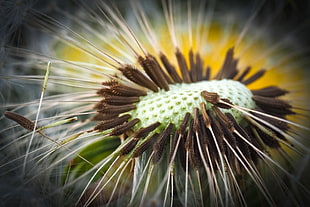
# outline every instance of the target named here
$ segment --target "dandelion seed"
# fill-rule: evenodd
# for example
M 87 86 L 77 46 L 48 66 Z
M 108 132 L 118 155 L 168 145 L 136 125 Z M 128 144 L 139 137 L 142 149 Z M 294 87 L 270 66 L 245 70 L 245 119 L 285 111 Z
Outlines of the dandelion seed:
M 26 118 L 16 113 L 7 111 L 7 112 L 4 113 L 5 117 L 6 117 L 16 122 L 20 125 L 26 129 L 30 130 L 31 131 L 35 129 L 34 124 L 33 122 Z
M 39 33 L 44 37 L 50 35 L 52 40 L 44 43 L 50 50 L 40 53 L 18 48 L 8 48 L 13 58 L 24 58 L 14 63 L 18 66 L 25 65 L 39 72 L 30 76 L 2 75 L 7 80 L 41 81 L 40 69 L 44 71 L 43 63 L 53 62 L 48 75 L 49 83 L 44 82 L 43 92 L 47 94 L 42 104 L 42 99 L 15 105 L 5 104 L 5 109 L 13 108 L 20 113 L 7 111 L 3 115 L 28 130 L 38 130 L 34 137 L 23 131 L 15 129 L 16 125 L 8 125 L 1 133 L 11 135 L 1 149 L 8 151 L 16 146 L 22 151 L 20 155 L 11 154 L 0 166 L 4 169 L 12 164 L 17 166 L 8 172 L 17 172 L 24 165 L 25 176 L 23 182 L 29 185 L 38 181 L 42 184 L 40 192 L 44 192 L 44 200 L 55 206 L 202 206 L 306 205 L 310 192 L 306 182 L 300 179 L 306 164 L 300 168 L 295 164 L 300 160 L 307 164 L 309 153 L 306 137 L 310 130 L 307 124 L 309 107 L 304 103 L 310 99 L 305 89 L 309 85 L 307 73 L 293 57 L 300 52 L 280 51 L 281 47 L 290 46 L 288 41 L 280 40 L 274 47 L 268 45 L 268 35 L 257 35 L 258 28 L 254 25 L 265 4 L 261 3 L 247 22 L 238 17 L 231 18 L 220 4 L 189 1 L 185 4 L 180 1 L 162 1 L 160 6 L 148 0 L 152 7 L 151 12 L 143 2 L 131 1 L 132 12 L 120 5 L 97 1 L 88 5 L 82 1 L 77 1 L 78 13 L 73 15 L 55 6 L 55 10 L 60 16 L 52 17 L 33 9 L 29 10 L 26 25 L 47 33 Z M 33 120 L 38 109 L 42 115 L 34 120 L 44 123 L 42 128 L 35 127 Z

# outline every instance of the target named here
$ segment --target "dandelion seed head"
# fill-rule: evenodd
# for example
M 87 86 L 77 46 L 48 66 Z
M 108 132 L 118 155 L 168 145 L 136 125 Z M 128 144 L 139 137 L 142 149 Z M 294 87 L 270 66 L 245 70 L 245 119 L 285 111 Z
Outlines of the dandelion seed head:
M 14 111 L 3 113 L 11 121 L 3 131 L 9 137 L 0 148 L 9 152 L 10 157 L 0 162 L 0 170 L 17 163 L 9 172 L 22 171 L 21 175 L 28 185 L 40 180 L 44 200 L 52 201 L 52 205 L 87 206 L 121 206 L 125 204 L 131 206 L 220 206 L 275 205 L 279 203 L 300 204 L 309 194 L 305 183 L 298 178 L 305 171 L 295 164 L 299 161 L 308 162 L 307 123 L 309 117 L 307 113 L 309 96 L 305 88 L 310 85 L 308 73 L 300 59 L 305 51 L 291 48 L 296 46 L 292 40 L 295 33 L 281 34 L 281 38 L 271 38 L 272 16 L 256 25 L 261 10 L 264 10 L 265 2 L 254 4 L 254 10 L 242 12 L 242 8 L 230 8 L 214 1 L 181 3 L 181 1 L 143 2 L 138 1 L 109 3 L 98 1 L 88 3 L 77 1 L 75 6 L 82 7 L 74 12 L 69 12 L 55 5 L 55 18 L 31 8 L 25 24 L 33 29 L 29 47 L 37 52 L 15 48 L 9 48 L 12 57 L 18 59 L 12 65 L 31 68 L 30 75 L 3 75 L 5 79 L 36 83 L 38 92 L 43 80 L 47 62 L 51 63 L 46 90 L 43 98 L 18 104 L 9 104 L 3 108 Z M 37 132 L 31 132 L 34 122 L 38 122 Z M 42 117 L 35 118 L 39 112 Z M 27 133 L 21 127 L 31 131 Z

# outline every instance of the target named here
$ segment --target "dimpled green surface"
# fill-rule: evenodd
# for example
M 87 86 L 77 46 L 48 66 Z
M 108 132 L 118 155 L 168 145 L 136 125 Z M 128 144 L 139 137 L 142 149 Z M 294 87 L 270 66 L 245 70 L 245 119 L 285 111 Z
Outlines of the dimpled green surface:
M 247 87 L 238 81 L 228 80 L 213 80 L 211 81 L 204 81 L 187 84 L 186 83 L 169 85 L 170 89 L 169 91 L 161 90 L 157 93 L 150 91 L 146 96 L 140 97 L 140 101 L 136 105 L 136 109 L 129 112 L 132 116 L 132 119 L 138 118 L 142 121 L 135 127 L 139 128 L 148 126 L 158 121 L 163 124 L 159 127 L 159 131 L 170 123 L 174 123 L 177 128 L 181 124 L 186 112 L 192 113 L 195 107 L 200 108 L 200 103 L 205 101 L 207 110 L 211 108 L 213 104 L 207 103 L 200 93 L 205 90 L 209 92 L 215 92 L 219 94 L 220 98 L 228 98 L 233 104 L 251 109 L 255 108 L 255 103 L 252 99 L 252 93 Z M 242 122 L 242 114 L 234 109 L 221 109 L 223 113 L 230 112 L 238 122 Z

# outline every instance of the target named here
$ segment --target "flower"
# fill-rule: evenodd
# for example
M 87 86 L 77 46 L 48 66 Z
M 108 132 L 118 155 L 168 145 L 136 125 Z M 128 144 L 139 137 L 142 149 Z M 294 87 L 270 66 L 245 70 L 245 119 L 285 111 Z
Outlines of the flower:
M 300 179 L 309 157 L 307 144 L 304 137 L 309 133 L 307 107 L 308 95 L 304 89 L 309 85 L 307 72 L 297 59 L 304 48 L 296 46 L 297 42 L 287 38 L 274 42 L 271 27 L 259 28 L 254 24 L 262 20 L 259 13 L 264 11 L 265 4 L 260 4 L 247 19 L 236 14 L 237 10 L 213 3 L 189 1 L 185 4 L 180 1 L 146 2 L 131 1 L 129 10 L 124 1 L 116 5 L 95 0 L 95 3 L 78 2 L 79 7 L 74 15 L 55 6 L 55 17 L 30 8 L 25 24 L 35 30 L 28 46 L 39 52 L 18 48 L 7 48 L 12 58 L 18 59 L 13 64 L 34 70 L 31 75 L 3 75 L 7 79 L 25 80 L 25 84 L 35 81 L 41 90 L 36 100 L 15 105 L 5 104 L 6 111 L 3 116 L 11 120 L 2 132 L 7 137 L 1 149 L 8 154 L 0 168 L 8 170 L 5 174 L 20 173 L 23 186 L 37 183 L 35 191 L 43 194 L 43 199 L 32 201 L 37 204 L 50 203 L 54 206 L 124 206 L 229 206 L 299 204 L 306 205 L 309 192 L 307 183 Z

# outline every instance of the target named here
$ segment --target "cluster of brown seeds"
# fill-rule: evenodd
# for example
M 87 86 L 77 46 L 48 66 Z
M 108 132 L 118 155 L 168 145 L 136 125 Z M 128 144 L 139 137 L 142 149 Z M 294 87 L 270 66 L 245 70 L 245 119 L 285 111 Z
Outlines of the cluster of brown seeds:
M 155 120 L 152 125 L 133 131 L 134 126 L 142 120 L 138 118 L 131 119 L 131 115 L 126 113 L 136 108 L 135 104 L 139 102 L 139 96 L 147 96 L 147 89 L 156 92 L 162 89 L 168 91 L 170 84 L 183 82 L 188 83 L 210 79 L 210 66 L 203 70 L 203 62 L 199 54 L 194 55 L 192 50 L 189 54 L 190 65 L 189 69 L 181 52 L 177 50 L 176 55 L 182 76 L 181 78 L 174 67 L 162 53 L 160 57 L 165 70 L 161 66 L 154 56 L 148 55 L 144 58 L 140 56 L 138 60 L 147 75 L 132 66 L 127 65 L 119 69 L 125 77 L 141 87 L 137 88 L 127 86 L 115 80 L 103 82 L 103 87 L 96 92 L 104 98 L 95 106 L 98 112 L 92 119 L 101 122 L 93 129 L 100 132 L 110 130 L 110 136 L 120 136 L 131 139 L 120 151 L 120 156 L 132 153 L 132 157 L 137 157 L 150 148 L 152 148 L 154 164 L 159 161 L 166 145 L 171 137 L 173 145 L 171 149 L 179 149 L 180 158 L 184 161 L 185 152 L 189 152 L 190 160 L 194 167 L 200 166 L 203 161 L 210 160 L 212 165 L 220 160 L 217 145 L 221 154 L 236 160 L 236 156 L 229 156 L 230 150 L 228 148 L 239 149 L 247 160 L 257 160 L 258 155 L 256 149 L 264 151 L 267 146 L 271 148 L 280 148 L 280 142 L 284 141 L 289 144 L 283 134 L 266 124 L 268 123 L 284 132 L 289 130 L 288 123 L 262 114 L 266 113 L 281 118 L 294 113 L 290 104 L 278 98 L 289 92 L 275 86 L 271 86 L 256 90 L 252 90 L 253 98 L 257 106 L 256 111 L 263 112 L 253 114 L 265 123 L 259 123 L 248 115 L 243 115 L 247 123 L 242 125 L 237 122 L 232 114 L 222 112 L 219 108 L 228 109 L 235 106 L 228 99 L 220 98 L 217 93 L 206 91 L 201 92 L 202 97 L 213 106 L 210 110 L 206 110 L 205 103 L 200 103 L 200 108 L 195 108 L 193 112 L 187 112 L 180 126 L 177 128 L 171 123 L 160 132 L 149 134 L 162 124 Z M 233 49 L 229 49 L 222 67 L 215 76 L 214 80 L 229 79 L 234 79 L 246 85 L 250 84 L 264 75 L 264 69 L 245 79 L 250 70 L 248 66 L 240 75 L 237 66 L 238 59 L 233 58 Z M 6 112 L 4 116 L 13 120 L 28 130 L 33 130 L 34 123 L 22 116 L 12 112 Z M 238 162 L 234 160 L 236 169 L 240 169 Z M 249 147 L 250 142 L 255 147 Z
M 279 98 L 289 92 L 275 86 L 271 86 L 251 91 L 253 95 L 252 98 L 256 105 L 255 110 L 244 111 L 244 108 L 240 108 L 227 98 L 221 98 L 217 92 L 202 90 L 200 94 L 206 102 L 202 102 L 191 111 L 181 112 L 185 116 L 179 125 L 171 123 L 164 126 L 157 120 L 145 127 L 137 127 L 139 122 L 143 122 L 142 118 L 131 116 L 130 111 L 135 110 L 141 97 L 147 96 L 148 91 L 159 92 L 160 90 L 169 91 L 169 85 L 176 83 L 192 83 L 211 79 L 211 67 L 202 68 L 204 64 L 199 54 L 189 53 L 190 67 L 187 66 L 184 55 L 178 49 L 176 55 L 181 76 L 177 72 L 174 66 L 170 63 L 165 55 L 159 55 L 164 69 L 154 56 L 139 57 L 138 61 L 145 72 L 128 65 L 119 69 L 127 79 L 134 83 L 130 85 L 122 84 L 118 79 L 102 82 L 103 87 L 97 91 L 98 95 L 103 96 L 102 100 L 95 105 L 97 113 L 92 120 L 100 122 L 94 127 L 94 131 L 107 133 L 112 136 L 120 136 L 125 142 L 119 151 L 119 156 L 139 157 L 148 152 L 153 164 L 157 164 L 165 157 L 170 164 L 177 159 L 184 170 L 190 167 L 197 171 L 209 169 L 213 174 L 219 171 L 223 174 L 224 165 L 231 169 L 233 174 L 241 175 L 245 170 L 250 174 L 255 172 L 250 165 L 256 164 L 259 159 L 264 159 L 263 155 L 269 148 L 281 150 L 281 143 L 291 145 L 284 135 L 289 129 L 287 122 L 283 121 L 287 115 L 295 114 L 291 105 Z M 251 70 L 249 66 L 241 73 L 237 68 L 238 59 L 233 57 L 233 49 L 229 49 L 222 67 L 212 80 L 232 79 L 246 85 L 256 81 L 264 75 L 265 70 L 261 70 L 249 77 L 245 78 Z M 6 117 L 16 122 L 27 130 L 34 130 L 34 122 L 14 112 L 4 112 Z M 242 111 L 243 122 L 237 121 L 233 114 L 224 110 L 233 108 Z M 37 132 L 52 141 L 54 141 L 39 131 Z M 206 108 L 206 103 L 211 104 L 211 108 Z M 79 156 L 82 160 L 89 162 L 84 158 Z M 133 87 L 135 83 L 139 87 Z
M 136 88 L 123 84 L 115 79 L 101 83 L 103 87 L 96 92 L 104 98 L 95 106 L 98 112 L 93 119 L 101 122 L 93 129 L 100 131 L 111 130 L 109 134 L 115 136 L 121 136 L 129 140 L 120 151 L 120 155 L 126 155 L 132 152 L 132 157 L 137 157 L 150 148 L 154 163 L 159 161 L 169 140 L 172 139 L 170 149 L 178 149 L 178 153 L 181 160 L 185 161 L 185 153 L 189 153 L 190 163 L 195 167 L 199 167 L 204 163 L 216 167 L 215 163 L 220 162 L 219 158 L 220 154 L 224 155 L 234 163 L 236 171 L 240 173 L 242 159 L 256 161 L 258 157 L 257 149 L 264 151 L 266 147 L 279 148 L 281 141 L 287 142 L 284 136 L 277 130 L 264 123 L 267 122 L 279 129 L 286 132 L 289 128 L 288 124 L 278 119 L 262 115 L 266 113 L 281 118 L 294 113 L 290 104 L 278 98 L 288 92 L 275 86 L 271 86 L 256 90 L 252 90 L 254 100 L 256 104 L 256 110 L 263 113 L 250 112 L 242 117 L 247 121 L 240 125 L 231 113 L 223 113 L 219 108 L 228 109 L 236 107 L 229 99 L 220 98 L 218 94 L 211 91 L 201 91 L 201 96 L 214 106 L 207 111 L 205 103 L 200 103 L 200 107 L 186 113 L 180 126 L 178 127 L 171 123 L 159 132 L 155 130 L 162 124 L 156 120 L 149 126 L 134 130 L 134 126 L 140 121 L 139 117 L 133 118 L 127 112 L 134 110 L 141 96 L 146 96 L 148 90 L 155 92 L 162 90 L 169 91 L 169 84 L 180 83 L 192 83 L 210 79 L 210 67 L 203 68 L 204 63 L 199 53 L 195 54 L 190 50 L 189 57 L 189 67 L 184 56 L 178 49 L 175 54 L 181 76 L 165 55 L 160 54 L 161 65 L 153 55 L 139 56 L 138 61 L 145 73 L 128 64 L 119 69 L 127 79 L 140 86 Z M 222 67 L 212 80 L 232 79 L 247 85 L 253 83 L 264 75 L 265 70 L 263 69 L 248 77 L 251 66 L 240 72 L 237 68 L 238 59 L 234 58 L 233 48 L 228 50 Z M 231 155 L 234 150 L 241 158 Z M 263 122 L 256 121 L 251 115 L 256 117 Z M 173 156 L 174 151 L 170 152 L 170 160 Z

